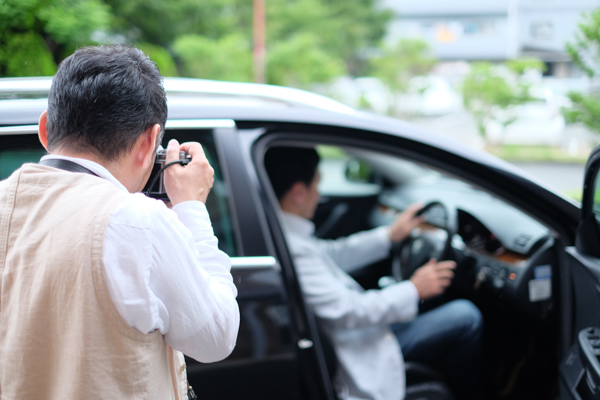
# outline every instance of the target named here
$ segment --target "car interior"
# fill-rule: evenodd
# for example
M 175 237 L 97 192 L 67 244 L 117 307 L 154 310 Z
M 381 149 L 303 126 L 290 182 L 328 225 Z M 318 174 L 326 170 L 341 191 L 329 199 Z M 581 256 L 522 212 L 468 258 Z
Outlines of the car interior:
M 410 277 L 413 272 L 430 258 L 455 260 L 457 266 L 452 284 L 443 295 L 420 303 L 420 313 L 424 313 L 446 302 L 459 298 L 471 300 L 481 311 L 484 319 L 484 340 L 482 382 L 484 396 L 491 399 L 554 398 L 558 392 L 557 376 L 558 354 L 557 278 L 557 251 L 554 234 L 548 227 L 516 207 L 468 182 L 426 165 L 383 152 L 353 147 L 324 145 L 317 142 L 295 144 L 302 146 L 315 146 L 321 157 L 319 168 L 322 177 L 319 186 L 321 198 L 314 217 L 317 238 L 333 239 L 391 223 L 397 214 L 413 203 L 421 203 L 424 207 L 425 221 L 402 243 L 394 247 L 388 258 L 354 272 L 352 276 L 366 289 L 379 288 Z M 407 398 L 411 398 L 410 386 L 426 382 L 444 382 L 443 374 L 437 364 L 425 366 L 407 361 Z M 332 359 L 335 355 L 326 338 L 322 338 L 330 373 L 334 372 Z M 438 391 L 429 398 L 452 398 Z

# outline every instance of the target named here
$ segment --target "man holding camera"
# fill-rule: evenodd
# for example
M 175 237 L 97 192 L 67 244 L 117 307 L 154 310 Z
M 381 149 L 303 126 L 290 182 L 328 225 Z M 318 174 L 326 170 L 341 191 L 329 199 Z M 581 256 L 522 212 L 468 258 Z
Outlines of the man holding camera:
M 50 90 L 47 111 L 40 116 L 39 139 L 50 154 L 38 164 L 25 164 L 0 185 L 0 392 L 3 398 L 92 399 L 96 398 L 149 399 L 187 399 L 187 385 L 182 352 L 200 362 L 214 362 L 229 356 L 235 344 L 239 325 L 239 314 L 229 258 L 219 250 L 204 203 L 213 184 L 213 172 L 199 143 L 168 143 L 166 162 L 178 160 L 180 150 L 190 154 L 193 160 L 185 166 L 175 164 L 165 170 L 165 186 L 173 206 L 171 211 L 160 201 L 148 198 L 139 192 L 148 180 L 167 119 L 166 97 L 156 65 L 136 48 L 119 45 L 81 48 L 60 64 Z

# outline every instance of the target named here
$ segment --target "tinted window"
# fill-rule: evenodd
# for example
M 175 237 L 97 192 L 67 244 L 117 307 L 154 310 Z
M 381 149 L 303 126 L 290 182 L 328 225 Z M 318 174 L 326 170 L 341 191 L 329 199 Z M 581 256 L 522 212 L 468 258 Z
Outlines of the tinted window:
M 208 159 L 215 171 L 215 179 L 213 187 L 208 197 L 206 205 L 210 216 L 215 234 L 219 241 L 219 248 L 231 256 L 235 256 L 237 253 L 228 200 L 228 190 L 223 178 L 223 172 L 217 154 L 214 139 L 211 130 L 200 130 L 188 131 L 167 131 L 163 143 L 164 148 L 169 140 L 174 137 L 181 142 L 190 141 L 197 141 L 201 143 Z M 0 135 L 0 180 L 5 179 L 24 163 L 29 162 L 37 163 L 46 152 L 39 142 L 37 135 L 29 134 L 25 135 Z
M 206 205 L 210 216 L 215 234 L 219 241 L 219 248 L 230 256 L 236 256 L 237 252 L 235 239 L 229 204 L 229 192 L 228 187 L 225 181 L 221 161 L 218 157 L 213 131 L 209 129 L 191 129 L 189 130 L 167 130 L 162 142 L 162 146 L 166 148 L 169 140 L 174 138 L 181 143 L 191 141 L 199 142 L 202 146 L 207 158 L 214 170 L 214 182 L 213 187 L 207 199 Z
M 41 145 L 36 135 L 10 135 L 0 136 L 0 180 L 6 179 L 9 176 L 24 163 L 29 162 L 35 163 L 39 162 L 42 156 L 46 154 L 45 150 Z

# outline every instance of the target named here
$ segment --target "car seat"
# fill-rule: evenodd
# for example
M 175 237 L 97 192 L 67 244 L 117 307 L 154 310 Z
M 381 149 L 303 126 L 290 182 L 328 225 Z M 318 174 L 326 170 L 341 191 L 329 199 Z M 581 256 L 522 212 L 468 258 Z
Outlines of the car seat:
M 448 387 L 444 382 L 444 378 L 442 374 L 430 366 L 421 363 L 413 362 L 408 362 L 405 364 L 406 380 L 406 389 L 405 400 L 454 400 L 454 396 Z M 324 332 L 317 320 L 317 327 L 319 339 L 326 364 L 328 373 L 331 380 L 336 374 L 338 365 L 338 361 L 336 353 L 330 338 Z

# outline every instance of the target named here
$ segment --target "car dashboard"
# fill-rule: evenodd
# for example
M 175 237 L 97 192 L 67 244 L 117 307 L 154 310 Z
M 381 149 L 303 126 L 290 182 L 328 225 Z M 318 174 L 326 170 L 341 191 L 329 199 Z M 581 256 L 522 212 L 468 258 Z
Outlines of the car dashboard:
M 339 219 L 360 219 L 361 214 L 366 216 L 361 229 L 391 224 L 397 214 L 413 203 L 427 204 L 438 201 L 448 214 L 445 220 L 435 208 L 426 214 L 426 222 L 416 232 L 436 237 L 441 241 L 447 240 L 449 232 L 452 236 L 449 243 L 457 266 L 453 287 L 459 297 L 476 298 L 491 302 L 539 319 L 545 319 L 553 307 L 554 294 L 558 291 L 552 278 L 557 264 L 553 235 L 547 227 L 510 204 L 465 182 L 405 161 L 383 157 L 375 157 L 360 151 L 360 159 L 369 163 L 376 172 L 366 181 L 348 179 L 348 159 L 322 160 L 320 167 L 322 177 L 320 189 L 323 198 L 330 202 L 347 202 L 348 215 L 340 213 Z M 342 235 L 349 234 L 357 230 L 349 230 Z M 364 207 L 372 207 L 366 213 Z M 328 211 L 322 206 L 321 212 Z M 331 203 L 328 210 L 333 210 Z
M 413 203 L 440 202 L 449 214 L 447 227 L 437 212 L 425 213 L 426 221 L 417 232 L 436 236 L 436 230 L 445 230 L 452 234 L 452 251 L 457 262 L 456 286 L 465 297 L 482 297 L 500 303 L 537 318 L 544 319 L 552 308 L 553 286 L 552 273 L 556 264 L 553 238 L 548 228 L 509 204 L 484 192 L 457 181 L 446 183 L 443 178 L 436 184 L 428 183 L 416 183 L 384 189 L 379 196 L 378 203 L 370 217 L 371 226 L 378 226 L 391 223 L 397 214 Z M 437 232 L 438 237 L 444 237 Z

